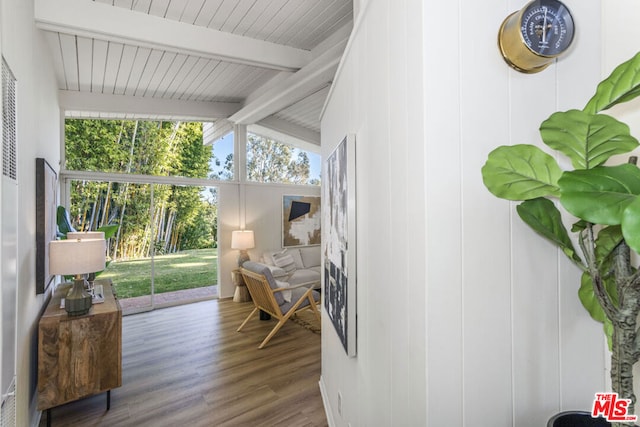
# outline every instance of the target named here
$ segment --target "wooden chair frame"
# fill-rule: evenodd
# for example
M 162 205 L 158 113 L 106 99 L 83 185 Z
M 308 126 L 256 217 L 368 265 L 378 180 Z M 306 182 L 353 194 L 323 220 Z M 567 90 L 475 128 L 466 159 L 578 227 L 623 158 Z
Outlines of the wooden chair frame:
M 320 322 L 320 314 L 317 307 L 320 301 L 315 301 L 313 297 L 313 288 L 309 287 L 307 291 L 297 300 L 287 312 L 283 314 L 275 298 L 275 293 L 302 287 L 309 284 L 303 284 L 285 288 L 272 289 L 269 284 L 267 278 L 262 274 L 257 273 L 241 268 L 241 273 L 255 306 L 253 310 L 247 317 L 237 330 L 239 332 L 255 313 L 261 310 L 278 319 L 278 322 L 267 336 L 257 348 L 262 349 L 286 322 L 293 315 L 309 309 L 314 313 Z M 309 300 L 309 305 L 299 308 L 299 307 L 305 300 Z

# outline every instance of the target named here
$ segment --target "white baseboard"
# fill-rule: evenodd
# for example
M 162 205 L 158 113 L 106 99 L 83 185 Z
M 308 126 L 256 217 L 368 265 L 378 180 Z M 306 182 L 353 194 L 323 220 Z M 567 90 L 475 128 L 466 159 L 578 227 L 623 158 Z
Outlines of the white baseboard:
M 336 424 L 333 418 L 330 402 L 327 394 L 322 375 L 320 378 L 319 385 L 320 389 L 326 416 L 327 418 L 327 422 L 329 427 L 335 427 Z

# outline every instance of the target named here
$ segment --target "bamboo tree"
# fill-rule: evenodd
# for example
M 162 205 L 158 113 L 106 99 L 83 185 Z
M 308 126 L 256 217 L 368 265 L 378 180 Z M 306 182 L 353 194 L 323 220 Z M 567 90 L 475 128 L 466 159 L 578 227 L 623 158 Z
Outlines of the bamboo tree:
M 106 194 L 104 195 L 104 199 L 102 217 L 99 226 L 103 226 L 108 224 L 109 222 L 109 217 L 110 195 L 112 186 L 112 182 L 108 180 L 107 185 Z
M 170 211 L 168 215 L 169 215 L 165 237 L 164 248 L 169 253 L 173 253 L 177 251 L 175 249 L 171 244 L 174 232 L 173 227 L 176 215 L 176 211 Z
M 131 173 L 131 170 L 133 162 L 133 157 L 135 145 L 136 135 L 137 137 L 138 126 L 139 122 L 136 120 L 131 142 L 129 157 L 126 173 Z M 121 219 L 125 217 L 128 194 L 129 183 L 127 182 L 124 187 L 123 193 L 123 197 L 122 208 L 120 212 L 120 217 Z M 121 233 L 121 226 L 116 235 L 116 248 L 120 239 Z M 114 261 L 116 258 L 117 254 L 114 254 Z

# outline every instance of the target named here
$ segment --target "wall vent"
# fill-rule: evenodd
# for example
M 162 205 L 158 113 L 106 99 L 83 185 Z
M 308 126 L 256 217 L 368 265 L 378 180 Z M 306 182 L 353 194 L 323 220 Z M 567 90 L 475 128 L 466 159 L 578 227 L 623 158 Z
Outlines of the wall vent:
M 2 58 L 2 138 L 3 152 L 2 156 L 3 170 L 3 175 L 13 180 L 17 180 L 17 158 L 16 123 L 16 80 L 12 72 L 4 58 Z
M 0 408 L 0 427 L 16 427 L 16 403 L 15 382 L 16 378 L 14 376 L 9 388 L 6 393 L 2 395 L 2 400 Z

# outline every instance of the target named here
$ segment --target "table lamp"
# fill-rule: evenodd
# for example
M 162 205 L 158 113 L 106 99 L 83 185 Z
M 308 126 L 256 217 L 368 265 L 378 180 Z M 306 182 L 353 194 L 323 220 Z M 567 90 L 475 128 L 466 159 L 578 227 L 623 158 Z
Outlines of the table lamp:
M 249 261 L 249 257 L 246 249 L 251 249 L 255 247 L 254 238 L 254 234 L 252 230 L 237 230 L 232 232 L 231 248 L 240 250 L 238 257 L 238 266 L 241 267 L 244 262 Z
M 66 236 L 67 240 L 78 239 L 100 239 L 104 240 L 105 236 L 104 232 L 100 231 L 79 231 L 81 232 L 75 231 L 77 232 L 67 232 Z
M 70 239 L 65 240 L 57 240 L 49 242 L 49 273 L 60 275 L 75 275 L 72 287 L 65 298 L 65 309 L 70 316 L 77 316 L 87 314 L 92 304 L 92 297 L 85 288 L 87 284 L 84 275 L 90 273 L 103 270 L 105 266 L 106 241 L 102 239 Z

